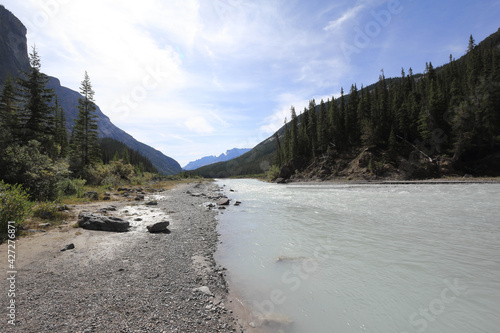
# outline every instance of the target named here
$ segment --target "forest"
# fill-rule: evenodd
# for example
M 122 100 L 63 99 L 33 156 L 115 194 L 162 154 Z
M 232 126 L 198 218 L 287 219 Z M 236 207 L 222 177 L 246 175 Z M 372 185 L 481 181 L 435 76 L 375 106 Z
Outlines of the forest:
M 470 36 L 466 54 L 457 61 L 451 54 L 449 63 L 439 68 L 434 68 L 431 62 L 427 63 L 425 73 L 421 75 L 415 75 L 410 67 L 407 73 L 402 69 L 400 78 L 387 79 L 382 71 L 377 83 L 368 87 L 351 85 L 348 95 L 341 89 L 340 97 L 322 101 L 317 105 L 313 99 L 300 115 L 291 107 L 290 121 L 285 120 L 284 135 L 275 135 L 278 150 L 275 159 L 275 177 L 279 176 L 277 170 L 287 164 L 299 170 L 321 159 L 331 158 L 361 147 L 383 153 L 374 155 L 369 162 L 371 171 L 375 172 L 377 162 L 397 162 L 401 156 L 407 157 L 413 152 L 432 162 L 438 157 L 448 157 L 455 164 L 498 151 L 500 131 L 500 34 L 496 33 L 477 46 L 472 35 Z

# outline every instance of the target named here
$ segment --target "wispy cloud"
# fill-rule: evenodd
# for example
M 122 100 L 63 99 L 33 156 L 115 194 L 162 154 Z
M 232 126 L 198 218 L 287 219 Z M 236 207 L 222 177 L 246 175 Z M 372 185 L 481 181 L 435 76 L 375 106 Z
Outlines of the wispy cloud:
M 346 22 L 351 20 L 355 18 L 358 13 L 365 8 L 365 4 L 361 4 L 354 7 L 352 8 L 347 11 L 340 17 L 335 20 L 330 21 L 327 26 L 323 27 L 325 31 L 334 31 L 338 29 Z

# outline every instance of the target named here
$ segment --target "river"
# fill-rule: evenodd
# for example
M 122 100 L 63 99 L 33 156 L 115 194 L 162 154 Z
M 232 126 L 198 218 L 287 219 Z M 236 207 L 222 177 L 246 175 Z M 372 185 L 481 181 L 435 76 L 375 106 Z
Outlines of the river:
M 227 278 L 232 289 L 250 312 L 249 322 L 265 332 L 314 333 L 384 332 L 410 333 L 417 332 L 500 332 L 500 202 L 500 184 L 416 185 L 365 185 L 361 184 L 281 185 L 251 180 L 217 180 L 232 201 L 242 201 L 240 206 L 230 205 L 219 217 L 218 230 L 221 242 L 216 255 L 216 261 L 227 269 Z

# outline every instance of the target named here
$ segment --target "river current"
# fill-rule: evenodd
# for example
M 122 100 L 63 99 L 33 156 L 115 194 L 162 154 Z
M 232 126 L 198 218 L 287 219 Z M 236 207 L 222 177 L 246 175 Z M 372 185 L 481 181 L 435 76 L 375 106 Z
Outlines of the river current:
M 228 282 L 250 313 L 248 320 L 264 332 L 315 333 L 384 332 L 410 333 L 417 332 L 500 332 L 500 184 L 416 185 L 350 185 L 346 184 L 310 185 L 280 185 L 251 180 L 218 180 L 232 202 L 241 201 L 239 206 L 230 205 L 219 217 L 220 244 L 216 256 L 216 261 L 227 269 Z

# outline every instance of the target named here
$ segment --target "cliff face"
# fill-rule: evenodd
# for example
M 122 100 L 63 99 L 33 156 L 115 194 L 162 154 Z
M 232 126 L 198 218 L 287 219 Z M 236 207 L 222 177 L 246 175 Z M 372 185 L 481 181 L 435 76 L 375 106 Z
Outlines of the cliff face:
M 29 68 L 29 61 L 27 49 L 26 29 L 22 22 L 18 19 L 9 11 L 4 6 L 0 5 L 0 87 L 9 73 L 13 77 L 18 77 L 20 72 Z M 139 151 L 143 156 L 147 157 L 160 172 L 167 175 L 176 174 L 181 171 L 181 167 L 178 162 L 155 149 L 145 144 L 138 141 L 124 131 L 114 125 L 97 105 L 96 114 L 98 118 L 99 136 L 112 138 L 124 143 L 131 148 Z M 70 132 L 78 113 L 78 99 L 82 97 L 79 93 L 61 85 L 59 79 L 51 76 L 47 87 L 53 89 L 58 96 L 60 104 L 65 111 L 67 122 L 68 131 Z
M 18 19 L 2 5 L 0 5 L 0 82 L 4 82 L 3 81 L 9 73 L 13 77 L 17 76 L 20 69 L 27 69 L 29 66 L 29 62 L 27 49 L 26 36 L 27 30 L 20 20 Z

